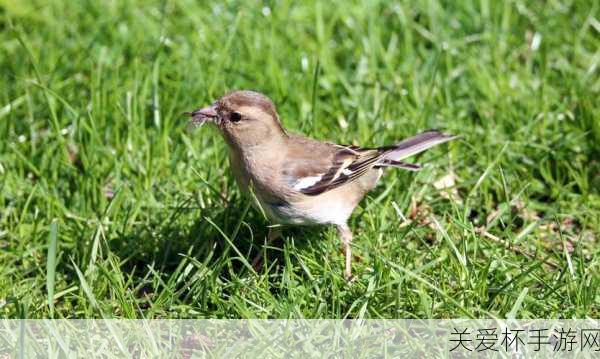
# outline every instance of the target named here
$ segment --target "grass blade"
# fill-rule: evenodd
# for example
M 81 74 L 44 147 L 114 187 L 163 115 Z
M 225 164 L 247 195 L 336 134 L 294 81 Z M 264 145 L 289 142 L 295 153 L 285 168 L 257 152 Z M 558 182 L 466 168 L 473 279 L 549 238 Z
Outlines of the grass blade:
M 521 292 L 518 297 L 513 306 L 511 310 L 507 315 L 507 319 L 515 319 L 517 314 L 521 308 L 523 301 L 526 296 L 528 292 L 528 288 L 526 286 Z
M 56 219 L 50 224 L 50 232 L 48 238 L 48 250 L 46 268 L 46 284 L 48 304 L 50 312 L 50 317 L 54 317 L 54 301 L 55 287 L 56 265 L 57 242 L 58 226 Z

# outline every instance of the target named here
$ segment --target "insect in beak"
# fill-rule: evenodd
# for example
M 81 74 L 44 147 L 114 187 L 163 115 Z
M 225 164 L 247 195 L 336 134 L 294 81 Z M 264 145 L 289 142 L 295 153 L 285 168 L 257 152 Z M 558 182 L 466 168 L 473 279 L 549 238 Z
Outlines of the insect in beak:
M 218 117 L 218 114 L 216 110 L 216 106 L 212 105 L 207 107 L 196 110 L 192 112 L 186 112 L 183 114 L 191 117 L 190 123 L 189 121 L 188 125 L 188 129 L 194 129 L 200 127 L 205 123 L 210 121 L 215 122 Z

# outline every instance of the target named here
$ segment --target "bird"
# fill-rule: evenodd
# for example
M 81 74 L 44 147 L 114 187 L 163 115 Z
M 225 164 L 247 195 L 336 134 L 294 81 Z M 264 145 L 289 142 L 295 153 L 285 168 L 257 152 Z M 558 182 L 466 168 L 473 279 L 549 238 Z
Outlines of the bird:
M 313 139 L 287 131 L 283 126 L 274 104 L 265 94 L 249 90 L 236 90 L 226 94 L 208 106 L 186 113 L 191 119 L 188 124 L 195 128 L 209 122 L 217 127 L 228 147 L 230 166 L 236 181 L 242 192 L 252 192 L 259 206 L 271 222 L 280 225 L 332 225 L 336 227 L 343 246 L 345 258 L 344 275 L 345 279 L 352 279 L 352 262 L 351 243 L 354 236 L 347 222 L 354 210 L 367 193 L 375 187 L 386 168 L 398 168 L 411 171 L 422 169 L 420 165 L 403 161 L 408 157 L 415 155 L 437 145 L 453 140 L 458 137 L 435 130 L 429 130 L 391 145 L 379 147 L 362 147 L 354 145 L 343 145 Z M 269 227 L 268 242 L 281 235 L 281 230 Z

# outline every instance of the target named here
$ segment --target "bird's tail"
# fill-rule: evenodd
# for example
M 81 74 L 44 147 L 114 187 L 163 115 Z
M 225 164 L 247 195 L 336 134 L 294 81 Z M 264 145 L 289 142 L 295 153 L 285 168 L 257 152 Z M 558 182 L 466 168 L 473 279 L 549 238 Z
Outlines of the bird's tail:
M 378 164 L 379 166 L 386 167 L 388 166 L 397 167 L 410 170 L 416 170 L 420 169 L 420 166 L 413 164 L 409 164 L 401 161 L 404 159 L 422 152 L 436 145 L 451 141 L 459 136 L 456 136 L 445 134 L 436 130 L 429 130 L 410 138 L 404 140 L 395 145 L 388 147 L 388 151 L 384 154 Z

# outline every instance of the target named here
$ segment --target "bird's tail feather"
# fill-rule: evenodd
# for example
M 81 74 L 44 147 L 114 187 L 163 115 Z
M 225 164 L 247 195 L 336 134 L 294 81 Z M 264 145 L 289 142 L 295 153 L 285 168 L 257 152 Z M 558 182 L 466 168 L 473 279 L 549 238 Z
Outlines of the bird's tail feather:
M 396 162 L 402 164 L 401 160 L 424 151 L 436 145 L 444 143 L 459 137 L 456 136 L 445 134 L 436 130 L 429 130 L 410 138 L 406 139 L 391 147 L 391 150 L 383 156 L 383 164 L 387 161 L 391 161 L 389 165 L 399 167 L 403 167 L 392 163 Z
M 418 171 L 422 169 L 422 168 L 419 164 L 403 162 L 401 161 L 396 161 L 384 159 L 385 160 L 379 161 L 375 167 L 375 168 L 386 167 L 394 167 L 403 169 L 411 171 Z

